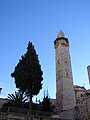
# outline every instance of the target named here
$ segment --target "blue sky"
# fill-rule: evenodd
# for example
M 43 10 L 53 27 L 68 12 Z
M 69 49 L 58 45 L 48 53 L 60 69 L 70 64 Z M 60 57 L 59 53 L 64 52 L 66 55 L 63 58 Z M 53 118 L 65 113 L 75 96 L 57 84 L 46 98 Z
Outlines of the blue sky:
M 57 33 L 61 30 L 64 32 L 70 43 L 70 51 L 72 68 L 73 76 L 73 80 L 75 85 L 79 85 L 83 86 L 83 85 L 88 89 L 90 88 L 89 83 L 87 72 L 87 67 L 90 63 L 90 30 L 90 1 L 88 0 L 35 0 L 0 0 L 0 56 L 1 54 L 0 61 L 0 87 L 2 87 L 2 92 L 0 96 L 1 97 L 6 97 L 8 93 L 12 93 L 16 90 L 14 82 L 14 78 L 13 80 L 10 75 L 14 70 L 14 69 L 18 62 L 20 58 L 26 51 L 28 41 L 31 41 L 34 45 L 36 50 L 39 57 L 39 59 L 43 72 L 43 88 L 38 96 L 38 100 L 43 98 L 44 89 L 49 91 L 49 95 L 51 98 L 55 98 L 56 94 L 56 86 L 55 65 L 55 56 L 54 41 L 57 36 Z

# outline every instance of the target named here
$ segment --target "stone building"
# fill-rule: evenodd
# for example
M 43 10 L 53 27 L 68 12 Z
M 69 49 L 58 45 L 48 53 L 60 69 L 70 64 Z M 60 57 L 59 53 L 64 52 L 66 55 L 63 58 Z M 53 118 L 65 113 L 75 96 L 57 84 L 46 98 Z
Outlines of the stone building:
M 73 81 L 72 70 L 70 57 L 69 48 L 69 44 L 68 37 L 67 39 L 62 31 L 60 31 L 57 36 L 57 37 L 54 42 L 55 49 L 56 61 L 56 107 L 57 111 L 60 111 L 58 112 L 68 110 L 74 108 L 76 105 L 75 94 L 73 85 Z
M 4 98 L 0 98 L 0 108 L 2 108 L 3 104 L 8 102 L 8 100 Z
M 87 90 L 83 87 L 76 85 L 74 86 L 76 98 L 76 116 L 78 120 L 90 120 L 90 90 Z
M 86 90 L 85 88 L 78 85 L 73 85 L 72 69 L 71 64 L 69 49 L 69 43 L 68 39 L 67 39 L 62 31 L 60 31 L 57 36 L 57 37 L 54 42 L 55 49 L 56 61 L 56 110 L 58 114 L 57 118 L 63 119 L 74 120 L 76 119 L 81 120 L 89 120 L 90 118 L 90 90 Z M 90 66 L 88 66 L 87 68 L 88 70 L 88 74 L 90 80 Z M 54 117 L 56 117 L 55 115 Z
M 83 98 L 85 95 L 87 90 L 85 88 L 78 85 L 74 85 L 75 96 L 76 98 L 76 103 L 80 103 L 80 102 Z

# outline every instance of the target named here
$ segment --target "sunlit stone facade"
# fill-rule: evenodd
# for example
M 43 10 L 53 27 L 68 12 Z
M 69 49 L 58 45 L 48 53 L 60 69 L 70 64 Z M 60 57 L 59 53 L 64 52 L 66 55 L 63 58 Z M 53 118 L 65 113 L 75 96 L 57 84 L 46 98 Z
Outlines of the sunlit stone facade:
M 56 40 L 54 42 L 55 51 L 56 59 L 56 107 L 57 111 L 69 110 L 70 109 L 76 106 L 75 94 L 73 85 L 73 81 L 72 72 L 71 63 L 69 49 L 69 43 L 68 39 L 67 39 L 62 31 L 60 31 L 57 36 Z

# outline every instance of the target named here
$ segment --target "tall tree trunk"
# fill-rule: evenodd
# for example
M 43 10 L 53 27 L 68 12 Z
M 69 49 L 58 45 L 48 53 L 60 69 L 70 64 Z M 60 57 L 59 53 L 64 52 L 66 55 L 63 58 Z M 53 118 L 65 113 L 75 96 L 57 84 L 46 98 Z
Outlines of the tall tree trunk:
M 30 101 L 29 105 L 30 113 L 31 115 L 32 107 L 32 95 L 30 93 L 30 97 L 29 100 L 30 98 L 29 103 Z

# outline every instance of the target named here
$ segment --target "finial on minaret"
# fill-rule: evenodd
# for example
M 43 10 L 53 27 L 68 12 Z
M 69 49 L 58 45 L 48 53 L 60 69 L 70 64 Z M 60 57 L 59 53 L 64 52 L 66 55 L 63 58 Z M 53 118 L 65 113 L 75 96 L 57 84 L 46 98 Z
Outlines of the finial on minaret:
M 57 38 L 65 37 L 65 34 L 60 30 L 61 31 L 57 34 Z
M 69 46 L 69 42 L 67 37 L 66 39 L 64 32 L 62 32 L 61 29 L 59 33 L 58 31 L 57 37 L 54 42 L 54 44 L 55 50 L 59 44 L 66 45 L 64 46 Z

